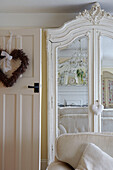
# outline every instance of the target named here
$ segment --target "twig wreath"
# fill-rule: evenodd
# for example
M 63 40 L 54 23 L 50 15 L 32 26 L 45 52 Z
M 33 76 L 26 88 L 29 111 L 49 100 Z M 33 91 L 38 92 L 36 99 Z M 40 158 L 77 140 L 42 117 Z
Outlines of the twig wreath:
M 21 62 L 20 66 L 14 71 L 10 77 L 9 77 L 3 72 L 1 68 L 0 69 L 0 80 L 3 84 L 4 86 L 9 87 L 13 86 L 14 84 L 17 80 L 26 70 L 29 64 L 29 60 L 27 56 L 23 51 L 24 50 L 14 49 L 10 54 L 11 57 L 12 55 L 12 60 L 17 60 L 18 58 Z M 0 49 L 0 60 L 1 59 L 5 58 L 7 56 L 2 56 L 1 53 L 4 51 Z

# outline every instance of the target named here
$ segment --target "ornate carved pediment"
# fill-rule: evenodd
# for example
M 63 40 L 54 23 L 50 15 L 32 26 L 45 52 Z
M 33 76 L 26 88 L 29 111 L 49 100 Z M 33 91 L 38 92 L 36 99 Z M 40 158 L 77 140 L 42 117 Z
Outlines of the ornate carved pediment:
M 112 15 L 106 12 L 102 9 L 101 8 L 100 4 L 99 3 L 95 3 L 92 7 L 91 10 L 88 11 L 88 10 L 83 11 L 82 13 L 80 12 L 78 16 L 75 18 L 85 18 L 94 24 L 99 24 L 99 23 L 103 17 L 110 18 L 112 18 Z

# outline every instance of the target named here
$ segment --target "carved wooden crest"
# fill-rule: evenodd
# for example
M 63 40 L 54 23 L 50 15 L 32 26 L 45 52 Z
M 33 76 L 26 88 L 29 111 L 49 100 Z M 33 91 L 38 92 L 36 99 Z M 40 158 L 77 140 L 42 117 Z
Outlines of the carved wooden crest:
M 112 15 L 106 12 L 102 9 L 101 8 L 100 4 L 99 3 L 95 3 L 92 7 L 91 10 L 86 10 L 81 13 L 80 11 L 79 15 L 75 18 L 85 18 L 94 24 L 99 24 L 100 20 L 104 17 L 108 18 L 112 18 Z

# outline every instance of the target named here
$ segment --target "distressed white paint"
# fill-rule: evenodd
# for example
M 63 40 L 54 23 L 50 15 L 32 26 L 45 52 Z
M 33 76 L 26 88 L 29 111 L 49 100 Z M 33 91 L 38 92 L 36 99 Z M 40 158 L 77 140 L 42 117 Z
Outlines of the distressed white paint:
M 91 109 L 92 105 L 96 103 L 98 99 L 98 103 L 101 104 L 101 93 L 100 89 L 101 81 L 100 75 L 101 77 L 100 60 L 99 41 L 100 35 L 104 35 L 113 38 L 113 17 L 109 14 L 104 11 L 101 10 L 100 6 L 97 2 L 92 8 L 90 11 L 85 10 L 84 12 L 79 14 L 76 18 L 76 19 L 66 23 L 64 26 L 58 29 L 48 29 L 47 32 L 47 41 L 48 63 L 48 72 L 47 70 L 48 76 L 48 157 L 49 163 L 55 159 L 55 139 L 58 135 L 58 116 L 57 97 L 58 93 L 57 88 L 57 61 L 58 49 L 66 46 L 79 37 L 86 36 L 88 36 L 89 61 L 89 75 L 88 73 L 89 81 L 89 89 L 88 116 L 89 128 L 88 126 L 89 131 L 100 132 L 101 130 L 101 116 L 95 116 Z

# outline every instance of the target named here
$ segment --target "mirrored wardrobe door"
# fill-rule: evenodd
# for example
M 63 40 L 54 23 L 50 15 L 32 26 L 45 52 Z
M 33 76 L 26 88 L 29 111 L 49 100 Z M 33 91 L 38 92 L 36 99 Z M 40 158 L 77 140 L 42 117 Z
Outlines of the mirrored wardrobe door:
M 104 35 L 100 37 L 100 50 L 101 68 L 101 103 L 103 104 L 104 108 L 104 109 L 101 116 L 101 131 L 104 132 L 113 132 L 113 37 L 108 36 Z
M 48 156 L 50 161 L 54 159 L 55 155 L 55 140 L 58 136 L 62 134 L 73 133 L 87 132 L 91 131 L 93 124 L 93 114 L 90 108 L 93 103 L 93 66 L 92 68 L 93 62 L 93 44 L 92 46 L 93 38 L 93 34 L 92 30 L 88 31 L 84 29 L 84 32 L 77 35 L 71 37 L 68 35 L 62 42 L 60 38 L 60 42 L 54 40 L 53 42 L 49 41 L 48 60 L 48 145 L 49 151 Z
M 57 63 L 57 83 L 58 89 L 57 93 L 58 119 L 58 135 L 60 135 L 66 133 L 71 133 L 88 132 L 88 53 L 89 48 L 88 45 L 88 38 L 87 36 L 83 36 L 76 39 L 67 46 L 58 49 Z

